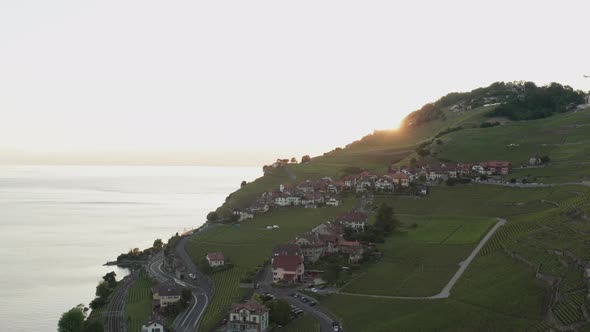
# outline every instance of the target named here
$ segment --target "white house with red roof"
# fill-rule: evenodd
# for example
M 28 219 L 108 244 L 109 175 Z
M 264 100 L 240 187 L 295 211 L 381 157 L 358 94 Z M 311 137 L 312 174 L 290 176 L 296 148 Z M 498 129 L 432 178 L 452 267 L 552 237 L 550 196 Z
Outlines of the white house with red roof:
M 341 214 L 338 218 L 337 216 L 336 222 L 339 222 L 345 225 L 346 227 L 351 228 L 357 231 L 363 231 L 367 223 L 368 219 L 368 214 L 361 212 L 354 211 Z
M 397 172 L 391 175 L 392 180 L 394 184 L 404 187 L 408 187 L 410 182 L 410 177 L 406 174 L 400 171 L 397 171 Z
M 209 265 L 209 266 L 214 267 L 224 266 L 225 262 L 225 258 L 223 253 L 221 252 L 212 252 L 214 253 L 209 253 L 206 255 L 206 259 Z
M 241 303 L 232 304 L 229 314 L 228 326 L 226 331 L 231 332 L 267 332 L 269 325 L 269 309 L 264 305 L 252 300 L 249 300 Z
M 280 255 L 272 258 L 272 262 L 273 282 L 284 282 L 288 283 L 299 282 L 302 280 L 304 273 L 304 267 L 303 258 L 299 255 Z

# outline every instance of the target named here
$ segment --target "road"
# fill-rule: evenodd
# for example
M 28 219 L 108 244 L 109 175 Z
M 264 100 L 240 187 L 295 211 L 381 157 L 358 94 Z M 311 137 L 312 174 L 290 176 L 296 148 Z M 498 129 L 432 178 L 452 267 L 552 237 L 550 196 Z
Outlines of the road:
M 460 267 L 440 293 L 429 297 L 410 297 L 396 296 L 378 295 L 364 294 L 341 292 L 336 293 L 347 295 L 363 297 L 382 298 L 397 299 L 420 300 L 430 300 L 448 298 L 451 290 L 470 264 L 486 243 L 497 230 L 501 226 L 505 224 L 507 220 L 500 218 L 496 218 L 497 222 L 478 244 L 466 260 L 460 263 Z
M 184 249 L 188 237 L 184 237 L 180 242 L 176 248 L 176 254 L 184 263 L 187 269 L 187 278 L 189 272 L 197 276 L 196 280 L 189 279 L 181 280 L 176 279 L 174 275 L 165 270 L 163 266 L 163 254 L 161 253 L 155 256 L 150 262 L 147 267 L 149 273 L 160 282 L 169 281 L 174 281 L 180 285 L 191 289 L 193 298 L 187 309 L 180 313 L 175 320 L 173 324 L 174 331 L 179 332 L 192 332 L 196 331 L 201 318 L 206 308 L 213 293 L 213 289 L 209 278 L 205 275 L 199 272 L 194 264 Z
M 134 274 L 131 274 L 122 279 L 112 295 L 111 299 L 106 310 L 103 314 L 104 320 L 104 332 L 127 332 L 127 322 L 124 315 L 125 306 L 128 296 L 129 288 L 132 286 L 136 279 Z
M 259 280 L 260 292 L 273 294 L 277 298 L 281 298 L 287 300 L 290 304 L 298 307 L 317 321 L 320 325 L 320 331 L 323 332 L 333 331 L 332 322 L 337 321 L 326 309 L 321 307 L 321 303 L 316 306 L 310 306 L 297 299 L 294 298 L 288 295 L 297 290 L 291 289 L 271 288 L 272 280 L 272 270 L 268 266 L 264 272 L 262 280 Z M 307 296 L 305 297 L 312 298 Z

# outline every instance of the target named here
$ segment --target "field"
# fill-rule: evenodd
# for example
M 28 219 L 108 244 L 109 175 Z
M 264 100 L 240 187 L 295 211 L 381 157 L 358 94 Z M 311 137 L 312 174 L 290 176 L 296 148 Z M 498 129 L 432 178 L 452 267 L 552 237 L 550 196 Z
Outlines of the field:
M 546 331 L 548 326 L 541 321 L 541 306 L 544 289 L 534 278 L 534 273 L 501 254 L 495 254 L 484 259 L 476 259 L 455 287 L 450 299 L 434 300 L 404 300 L 369 298 L 345 295 L 330 295 L 321 302 L 343 320 L 345 330 L 364 331 L 478 331 Z
M 287 325 L 279 329 L 284 332 L 320 332 L 319 323 L 315 319 L 310 316 L 304 314 L 304 315 L 292 321 Z
M 516 215 L 550 209 L 556 207 L 549 202 L 562 199 L 576 197 L 575 191 L 579 191 L 579 187 L 569 186 L 561 186 L 550 188 L 514 188 L 476 184 L 449 187 L 444 185 L 431 188 L 429 195 L 423 198 L 398 196 L 376 196 L 375 205 L 385 202 L 393 206 L 398 215 L 416 215 L 459 216 L 471 216 L 494 217 Z
M 480 238 L 496 220 L 489 218 L 441 217 L 426 216 L 403 216 L 401 218 L 405 225 L 414 224 L 418 226 L 389 238 L 384 245 L 378 246 L 384 256 L 379 262 L 372 265 L 352 282 L 343 289 L 343 292 L 365 294 L 399 296 L 431 296 L 440 292 L 459 267 L 459 263 L 467 257 Z
M 519 178 L 528 175 L 536 177 L 538 182 L 554 183 L 559 182 L 576 182 L 590 178 L 590 170 L 587 166 L 590 161 L 590 112 L 586 110 L 581 112 L 564 114 L 543 119 L 523 122 L 515 122 L 487 129 L 473 129 L 458 131 L 450 134 L 445 139 L 446 143 L 437 150 L 437 157 L 455 161 L 472 162 L 491 159 L 511 161 L 515 167 L 527 162 L 529 157 L 537 155 L 549 155 L 552 163 L 546 168 L 517 170 L 509 176 Z
M 152 312 L 152 298 L 151 287 L 154 283 L 143 271 L 138 277 L 134 285 L 130 288 L 127 303 L 125 307 L 125 316 L 128 322 L 128 331 L 133 332 L 140 332 L 142 326 L 147 320 Z
M 212 330 L 222 319 L 226 317 L 232 302 L 237 302 L 245 295 L 246 291 L 237 287 L 244 272 L 238 268 L 233 268 L 219 273 L 214 273 L 211 277 L 215 288 L 215 292 L 209 303 L 200 323 L 199 330 L 206 331 Z

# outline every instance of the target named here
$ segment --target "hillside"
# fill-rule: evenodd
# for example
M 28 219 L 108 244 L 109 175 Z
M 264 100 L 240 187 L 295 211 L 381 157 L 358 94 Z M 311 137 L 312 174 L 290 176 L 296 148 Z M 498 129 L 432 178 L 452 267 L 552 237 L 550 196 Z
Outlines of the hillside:
M 589 186 L 590 172 L 590 108 L 579 107 L 566 112 L 557 112 L 540 119 L 515 121 L 494 113 L 501 104 L 456 108 L 472 100 L 473 94 L 453 94 L 453 105 L 445 104 L 439 116 L 417 125 L 406 125 L 398 130 L 376 132 L 346 146 L 311 159 L 308 163 L 287 165 L 268 169 L 265 175 L 230 195 L 218 212 L 228 217 L 234 208 L 246 208 L 265 191 L 277 190 L 279 186 L 327 176 L 337 179 L 363 169 L 375 174 L 385 174 L 391 166 L 444 162 L 471 163 L 488 160 L 504 160 L 513 163 L 512 173 L 497 177 L 499 182 L 518 181 L 514 186 L 485 183 L 472 183 L 460 185 L 431 184 L 429 195 L 422 197 L 407 195 L 376 195 L 366 207 L 370 212 L 383 202 L 393 206 L 402 228 L 377 246 L 383 259 L 360 265 L 356 270 L 341 275 L 337 293 L 318 297 L 322 305 L 342 321 L 347 330 L 358 331 L 460 331 L 548 331 L 552 329 L 590 329 L 584 267 L 590 264 L 590 190 Z M 188 251 L 196 262 L 208 251 L 224 251 L 231 259 L 235 268 L 212 275 L 215 287 L 223 290 L 212 302 L 204 317 L 202 328 L 209 330 L 222 318 L 229 304 L 246 295 L 238 286 L 240 280 L 265 263 L 273 246 L 291 240 L 315 226 L 366 202 L 364 196 L 351 194 L 343 195 L 343 205 L 336 208 L 277 208 L 234 227 L 224 225 L 195 235 L 189 242 Z M 498 217 L 507 221 L 494 233 L 459 279 L 448 297 L 427 299 L 441 291 L 460 265 L 496 222 Z M 551 161 L 535 167 L 526 166 L 530 157 L 547 156 Z M 278 225 L 279 229 L 268 231 L 266 225 Z M 544 185 L 521 185 L 533 182 Z

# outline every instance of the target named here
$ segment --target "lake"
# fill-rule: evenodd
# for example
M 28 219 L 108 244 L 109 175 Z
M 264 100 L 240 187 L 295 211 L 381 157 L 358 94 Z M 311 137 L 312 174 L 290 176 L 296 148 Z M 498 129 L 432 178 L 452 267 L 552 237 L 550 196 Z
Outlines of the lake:
M 58 318 L 65 311 L 80 303 L 88 304 L 93 298 L 96 285 L 105 273 L 114 270 L 120 278 L 126 274 L 125 270 L 101 265 L 134 247 L 144 248 L 151 246 L 156 237 L 166 240 L 175 233 L 197 227 L 204 223 L 207 213 L 222 204 L 228 194 L 238 189 L 242 180 L 252 181 L 261 174 L 261 168 L 245 167 L 147 166 L 0 166 L 0 283 L 4 288 L 0 301 L 0 319 L 6 331 L 56 331 Z

